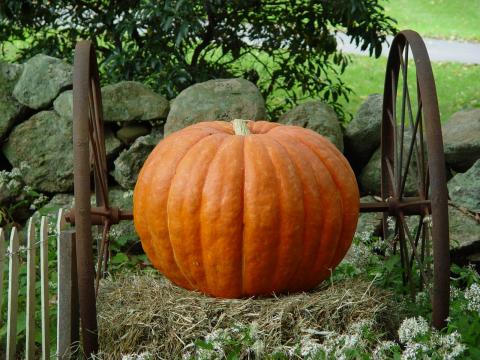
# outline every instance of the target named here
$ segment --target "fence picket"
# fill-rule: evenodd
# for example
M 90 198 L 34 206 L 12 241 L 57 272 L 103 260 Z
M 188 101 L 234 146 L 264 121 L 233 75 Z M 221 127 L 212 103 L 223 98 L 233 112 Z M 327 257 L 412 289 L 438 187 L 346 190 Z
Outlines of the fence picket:
M 4 232 L 3 228 L 0 228 L 0 314 L 2 314 L 3 302 L 3 278 L 5 261 L 6 257 L 5 238 Z M 0 317 L 0 326 L 3 322 L 1 316 Z
M 71 354 L 70 350 L 73 342 L 78 341 L 78 307 L 76 303 L 76 288 L 75 273 L 76 269 L 75 254 L 75 233 L 72 231 L 65 231 L 66 226 L 66 222 L 63 209 L 59 209 L 57 223 L 57 255 L 58 277 L 57 328 L 57 357 L 60 359 L 70 359 Z
M 8 294 L 7 339 L 7 348 L 6 357 L 8 360 L 12 360 L 15 358 L 16 344 L 17 317 L 18 313 L 18 298 L 19 276 L 19 241 L 17 229 L 13 227 L 11 232 L 10 241 L 9 277 Z
M 28 222 L 27 237 L 27 289 L 26 312 L 26 347 L 25 354 L 27 360 L 34 359 L 35 353 L 35 343 L 34 339 L 35 329 L 35 293 L 36 273 L 36 269 L 35 226 L 31 217 Z
M 57 242 L 60 237 L 61 232 L 66 228 L 67 224 L 65 216 L 65 212 L 63 208 L 60 208 L 57 215 L 56 231 L 57 235 Z
M 41 282 L 41 306 L 42 328 L 42 359 L 44 360 L 49 359 L 50 355 L 49 309 L 48 278 L 48 225 L 46 216 L 42 216 L 40 230 L 40 260 Z
M 58 300 L 57 323 L 57 329 L 62 329 L 57 334 L 57 356 L 61 359 L 70 359 L 70 349 L 73 342 L 78 341 L 78 307 L 75 299 L 76 293 L 76 285 L 74 273 L 76 270 L 76 264 L 74 260 L 75 248 L 75 233 L 72 231 L 63 231 L 59 240 L 58 247 Z

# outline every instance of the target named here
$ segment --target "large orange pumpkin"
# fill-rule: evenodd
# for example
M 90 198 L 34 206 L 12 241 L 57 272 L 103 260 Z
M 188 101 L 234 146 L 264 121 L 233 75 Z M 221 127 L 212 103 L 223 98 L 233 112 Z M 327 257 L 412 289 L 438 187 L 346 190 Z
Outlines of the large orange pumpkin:
M 312 131 L 294 126 L 286 126 L 275 123 L 236 120 L 232 122 L 201 122 L 172 134 L 159 143 L 147 159 L 139 175 L 134 192 L 134 223 L 146 254 L 156 268 L 176 284 L 189 289 L 195 289 L 214 296 L 230 298 L 305 290 L 311 289 L 329 276 L 330 272 L 342 259 L 350 246 L 357 222 L 359 209 L 359 192 L 354 174 L 345 158 L 327 139 Z

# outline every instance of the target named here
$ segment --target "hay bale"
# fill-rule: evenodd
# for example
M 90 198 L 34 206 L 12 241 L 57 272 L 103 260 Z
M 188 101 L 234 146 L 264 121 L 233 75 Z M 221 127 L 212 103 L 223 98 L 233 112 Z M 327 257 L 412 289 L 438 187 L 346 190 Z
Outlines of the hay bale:
M 143 273 L 122 275 L 103 281 L 98 299 L 99 335 L 102 359 L 119 359 L 126 354 L 148 352 L 156 358 L 171 359 L 182 358 L 182 354 L 192 349 L 194 342 L 219 329 L 228 329 L 234 326 L 247 326 L 253 324 L 259 330 L 265 353 L 269 353 L 282 346 L 294 344 L 305 330 L 334 331 L 340 333 L 354 323 L 362 319 L 369 319 L 383 329 L 390 314 L 386 314 L 392 307 L 392 295 L 384 290 L 377 288 L 370 283 L 358 278 L 334 284 L 325 283 L 312 292 L 258 299 L 221 299 L 213 298 L 177 287 L 157 273 Z

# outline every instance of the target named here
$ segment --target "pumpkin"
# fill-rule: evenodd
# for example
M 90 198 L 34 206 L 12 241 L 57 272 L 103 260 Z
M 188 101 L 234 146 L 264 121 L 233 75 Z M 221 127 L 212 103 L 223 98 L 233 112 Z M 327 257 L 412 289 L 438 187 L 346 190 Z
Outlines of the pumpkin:
M 232 122 L 215 121 L 198 123 L 172 134 L 159 143 L 148 157 L 139 174 L 133 197 L 134 224 L 145 252 L 155 268 L 178 285 L 218 297 L 232 298 L 309 290 L 319 284 L 343 258 L 351 244 L 359 214 L 359 194 L 355 176 L 347 161 L 334 145 L 316 132 L 303 128 L 262 121 L 255 122 L 236 119 Z

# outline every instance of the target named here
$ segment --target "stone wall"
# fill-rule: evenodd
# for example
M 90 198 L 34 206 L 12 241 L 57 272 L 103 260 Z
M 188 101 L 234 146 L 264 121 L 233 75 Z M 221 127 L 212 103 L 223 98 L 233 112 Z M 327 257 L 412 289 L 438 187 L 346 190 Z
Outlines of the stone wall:
M 28 191 L 43 194 L 42 200 L 49 199 L 48 208 L 71 205 L 73 185 L 72 112 L 72 66 L 62 60 L 39 54 L 23 64 L 0 63 L 0 207 L 18 202 L 28 196 Z M 145 159 L 163 136 L 204 119 L 215 120 L 230 120 L 236 118 L 262 120 L 266 118 L 265 101 L 254 84 L 244 79 L 216 79 L 193 85 L 170 101 L 139 82 L 127 81 L 105 86 L 101 89 L 103 100 L 107 156 L 110 175 L 111 196 L 115 205 L 130 208 L 132 192 L 139 171 Z M 372 94 L 361 106 L 351 122 L 343 129 L 334 111 L 327 105 L 319 101 L 310 101 L 293 108 L 278 119 L 280 123 L 300 126 L 311 129 L 327 137 L 346 155 L 357 175 L 358 182 L 363 195 L 380 195 L 380 139 L 382 95 Z M 480 109 L 458 111 L 443 127 L 446 158 L 449 171 L 449 190 L 454 206 L 461 209 L 472 225 L 470 240 L 475 244 L 480 234 L 477 221 L 471 221 L 480 210 Z M 118 225 L 114 230 L 136 240 L 132 226 Z M 464 243 L 465 236 L 459 233 L 453 237 Z M 32 209 L 24 209 L 22 216 L 30 215 Z M 407 181 L 407 189 L 415 186 Z M 455 223 L 463 223 L 460 216 Z

